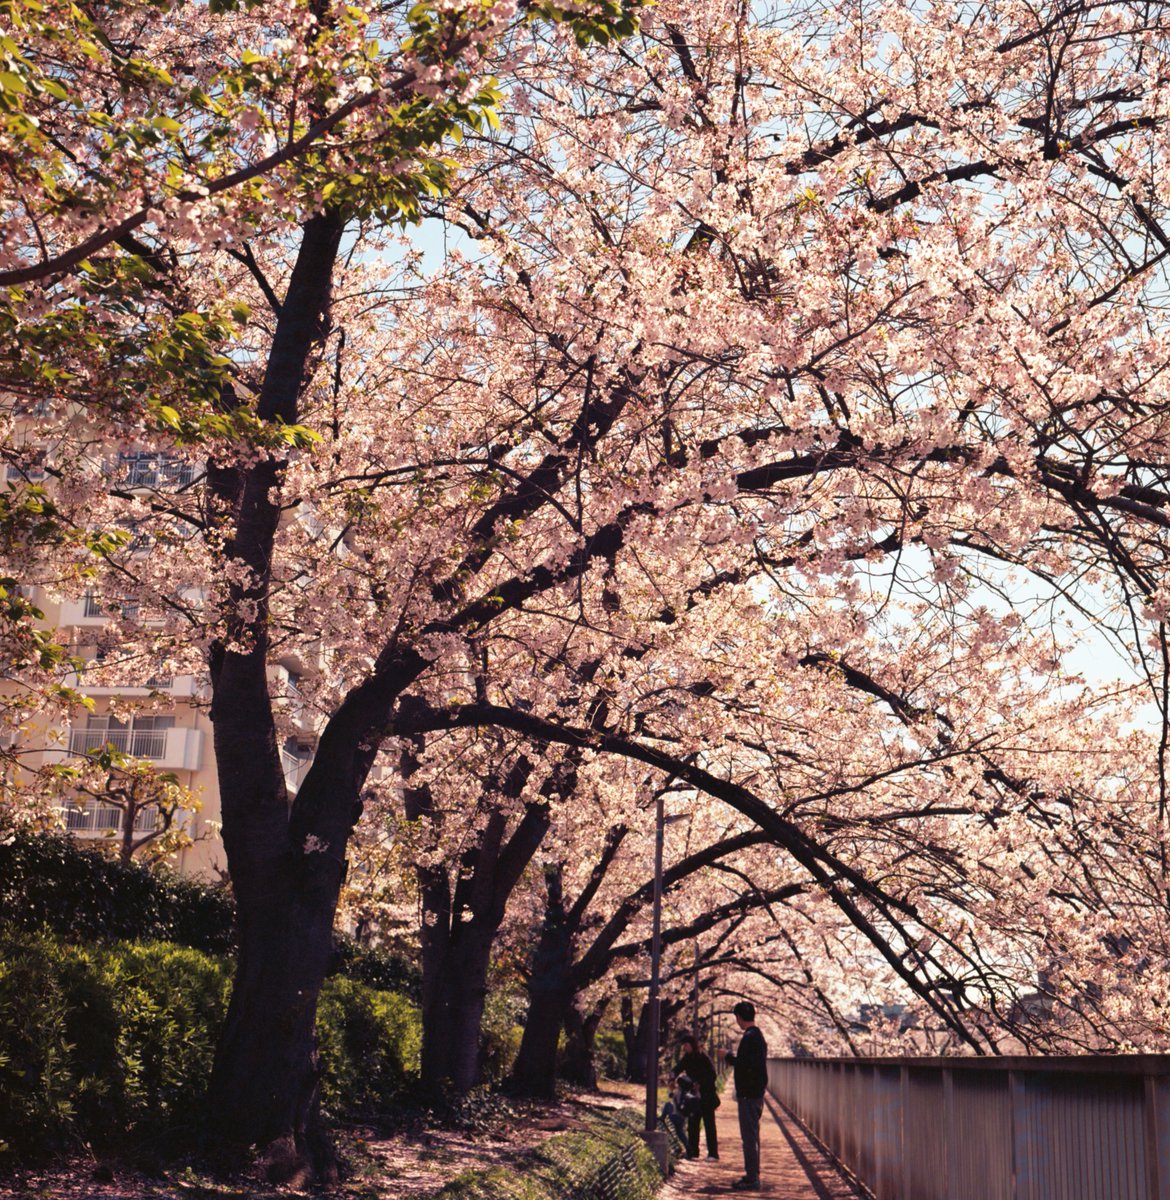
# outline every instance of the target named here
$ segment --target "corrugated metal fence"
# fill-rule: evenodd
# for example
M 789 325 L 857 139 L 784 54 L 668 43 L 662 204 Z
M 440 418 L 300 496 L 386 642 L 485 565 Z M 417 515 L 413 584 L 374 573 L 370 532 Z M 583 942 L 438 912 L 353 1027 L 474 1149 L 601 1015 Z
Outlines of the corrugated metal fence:
M 879 1200 L 1170 1200 L 1170 1056 L 1052 1057 L 897 1059 L 773 1059 L 768 1063 L 771 1093 L 792 1111 Z

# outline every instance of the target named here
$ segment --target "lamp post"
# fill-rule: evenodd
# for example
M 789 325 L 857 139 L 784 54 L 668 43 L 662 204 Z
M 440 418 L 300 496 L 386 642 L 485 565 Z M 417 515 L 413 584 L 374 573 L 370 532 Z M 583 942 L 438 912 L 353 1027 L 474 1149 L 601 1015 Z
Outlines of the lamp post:
M 697 1049 L 700 1048 L 700 995 L 699 980 L 701 956 L 697 937 L 694 942 L 694 962 L 692 982 L 692 1034 L 696 1040 L 695 1044 Z
M 656 800 L 654 877 L 652 911 L 651 972 L 647 1019 L 647 1046 L 645 1120 L 644 1138 L 655 1156 L 664 1175 L 668 1168 L 667 1134 L 658 1128 L 658 1103 L 660 1012 L 661 911 L 662 905 L 664 831 L 666 824 L 686 818 L 682 814 L 666 819 L 664 811 L 664 793 L 659 791 Z
M 664 831 L 664 795 L 660 789 L 656 801 L 654 883 L 652 909 L 651 969 L 648 1011 L 645 1124 L 647 1136 L 657 1130 L 658 1059 L 660 1028 L 660 1002 L 659 998 L 661 939 L 661 913 Z

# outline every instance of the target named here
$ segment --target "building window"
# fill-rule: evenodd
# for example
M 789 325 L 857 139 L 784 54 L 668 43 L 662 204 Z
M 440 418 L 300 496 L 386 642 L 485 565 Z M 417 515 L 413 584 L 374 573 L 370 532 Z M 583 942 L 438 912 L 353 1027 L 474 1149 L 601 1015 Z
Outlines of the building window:
M 5 475 L 8 482 L 13 483 L 25 482 L 33 483 L 45 480 L 46 474 L 44 467 L 46 455 L 43 448 L 33 450 L 30 454 L 26 451 L 23 456 L 23 461 L 9 463 L 6 468 Z
M 74 729 L 70 736 L 70 753 L 79 755 L 111 745 L 118 751 L 131 757 L 160 760 L 165 757 L 167 731 L 174 728 L 175 716 L 139 716 L 123 721 L 109 714 L 89 716 L 85 729 Z
M 98 596 L 93 590 L 87 590 L 84 595 L 83 610 L 84 618 L 100 618 L 117 614 L 124 620 L 136 621 L 140 613 L 140 605 L 138 601 L 128 597 Z
M 119 484 L 130 488 L 175 489 L 189 485 L 195 477 L 195 468 L 191 463 L 172 455 L 149 451 L 122 452 L 117 459 L 116 479 Z

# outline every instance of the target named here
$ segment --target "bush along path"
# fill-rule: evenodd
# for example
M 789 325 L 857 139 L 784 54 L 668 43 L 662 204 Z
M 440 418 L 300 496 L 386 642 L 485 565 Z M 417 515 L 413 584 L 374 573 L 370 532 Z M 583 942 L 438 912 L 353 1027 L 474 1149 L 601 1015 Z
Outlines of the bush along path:
M 116 942 L 75 945 L 51 933 L 31 933 L 0 927 L 0 1172 L 84 1149 L 91 1155 L 132 1155 L 138 1160 L 167 1162 L 196 1145 L 214 1044 L 226 1010 L 230 971 L 225 959 L 169 942 Z M 398 1106 L 418 1068 L 419 1028 L 417 1008 L 409 998 L 341 977 L 330 978 L 322 994 L 318 1027 L 323 1104 L 333 1120 L 365 1119 Z
M 418 1123 L 391 1136 L 380 1136 L 373 1127 L 353 1125 L 343 1128 L 339 1139 L 347 1172 L 342 1181 L 322 1194 L 344 1200 L 654 1200 L 663 1181 L 639 1134 L 642 1121 L 635 1087 L 609 1083 L 604 1093 L 566 1098 L 555 1104 L 517 1104 L 489 1095 L 475 1097 L 442 1126 Z M 46 1197 L 55 1200 L 165 1200 L 191 1196 L 197 1200 L 278 1200 L 296 1194 L 288 1188 L 258 1187 L 254 1178 L 211 1178 L 192 1166 L 171 1166 L 164 1172 L 147 1172 L 85 1155 L 49 1169 L 28 1169 L 0 1179 L 0 1200 Z
M 17 831 L 0 840 L 0 926 L 28 932 L 47 931 L 74 942 L 156 941 L 173 943 L 214 955 L 232 954 L 236 949 L 236 907 L 229 890 L 135 862 L 121 863 L 98 848 L 81 845 L 66 837 Z M 420 982 L 418 969 L 408 953 L 370 949 L 341 934 L 335 936 L 332 972 L 376 988 L 403 993 L 417 1000 Z

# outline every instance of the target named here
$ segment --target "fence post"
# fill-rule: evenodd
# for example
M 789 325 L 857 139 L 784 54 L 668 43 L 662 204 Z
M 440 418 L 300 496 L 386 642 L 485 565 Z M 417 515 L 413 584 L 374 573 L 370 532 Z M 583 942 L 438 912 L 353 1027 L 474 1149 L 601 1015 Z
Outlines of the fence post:
M 898 1149 L 900 1168 L 900 1196 L 906 1197 L 910 1195 L 911 1182 L 907 1146 L 912 1133 L 906 1127 L 909 1104 L 909 1068 L 904 1065 L 900 1069 L 900 1108 Z
M 1146 1075 L 1144 1081 L 1146 1164 L 1150 1200 L 1170 1200 L 1170 1083 L 1165 1076 Z
M 955 1125 L 954 1082 L 953 1071 L 944 1068 L 942 1073 L 943 1089 L 943 1120 L 944 1142 L 943 1150 L 944 1164 L 943 1194 L 947 1200 L 963 1200 L 957 1194 L 954 1177 L 956 1157 L 955 1152 L 955 1140 L 956 1134 Z
M 1024 1080 L 1019 1072 L 1011 1071 L 1009 1075 L 1009 1086 L 1012 1146 L 1012 1200 L 1031 1200 L 1031 1178 L 1028 1142 L 1031 1132 Z

